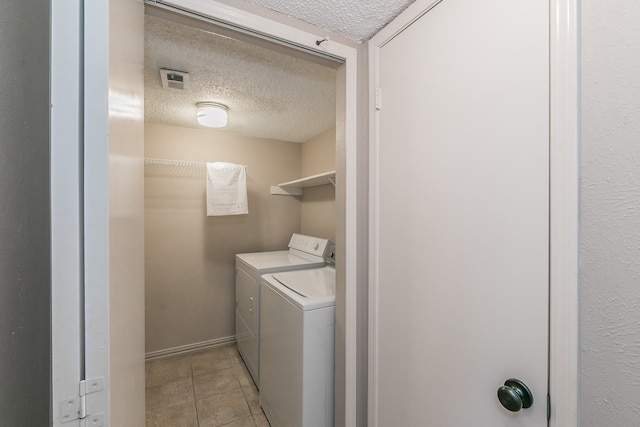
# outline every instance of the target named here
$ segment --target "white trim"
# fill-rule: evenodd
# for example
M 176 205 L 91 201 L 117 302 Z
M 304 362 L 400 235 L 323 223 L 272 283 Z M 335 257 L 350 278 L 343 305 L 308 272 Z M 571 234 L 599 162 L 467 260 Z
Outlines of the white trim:
M 318 46 L 315 41 L 325 39 L 326 31 L 320 30 L 316 34 L 278 22 L 214 0 L 170 0 L 162 3 L 191 11 L 233 24 L 239 27 L 247 28 L 284 41 L 288 41 L 311 50 L 325 53 L 345 60 L 346 73 L 345 132 L 345 153 L 346 169 L 344 182 L 346 198 L 345 205 L 345 279 L 346 286 L 345 297 L 345 415 L 344 426 L 356 426 L 356 392 L 357 354 L 356 350 L 357 292 L 357 176 L 357 65 L 358 53 L 355 47 L 329 39 Z
M 379 294 L 378 266 L 379 262 L 379 243 L 377 230 L 379 229 L 379 206 L 375 196 L 379 190 L 379 180 L 376 172 L 379 161 L 379 139 L 377 115 L 377 108 L 369 106 L 370 141 L 369 154 L 369 230 L 369 258 L 368 267 L 369 281 L 368 304 L 368 377 L 367 417 L 369 427 L 378 427 L 377 413 L 378 391 L 377 379 L 378 365 L 378 354 L 379 308 L 378 304 Z M 379 50 L 381 46 L 374 44 L 375 38 L 370 41 L 369 50 L 369 62 L 370 84 L 369 99 L 378 105 L 382 105 L 381 100 L 377 100 L 379 77 Z
M 370 48 L 378 50 L 423 16 L 437 5 L 444 0 L 418 0 L 406 9 L 404 12 L 391 22 L 371 39 L 369 43 Z
M 578 0 L 551 0 L 550 6 L 550 203 L 550 362 L 549 385 L 552 405 L 550 427 L 576 427 L 578 423 L 578 318 L 579 208 L 579 21 Z
M 219 347 L 237 342 L 235 336 L 226 337 L 210 340 L 192 344 L 175 347 L 151 352 L 145 353 L 145 361 L 148 361 L 162 359 L 191 352 Z
M 107 98 L 109 86 L 109 27 L 108 23 L 109 7 L 108 1 L 85 1 L 83 23 L 84 57 L 84 90 L 83 97 L 84 131 L 83 140 L 84 154 L 83 177 L 80 182 L 84 192 L 84 242 L 85 352 L 85 378 L 105 377 L 104 391 L 88 394 L 86 398 L 86 408 L 87 414 L 105 413 L 105 425 L 111 425 L 111 396 L 110 355 L 111 349 L 109 315 L 110 280 L 109 271 L 109 198 L 108 184 L 109 140 L 109 106 Z
M 550 0 L 550 209 L 550 329 L 549 386 L 552 404 L 550 427 L 578 427 L 578 307 L 579 147 L 579 19 L 578 0 Z M 376 166 L 378 162 L 378 128 L 375 108 L 370 107 L 370 176 L 369 259 L 369 367 L 368 416 L 369 426 L 377 427 L 378 399 L 377 391 L 378 309 L 378 241 L 377 237 L 378 218 Z M 375 100 L 379 81 L 378 66 L 380 48 L 442 0 L 418 0 L 369 41 L 370 100 Z
M 50 80 L 51 84 L 50 149 L 51 239 L 51 263 L 52 367 L 52 426 L 62 426 L 60 406 L 62 400 L 77 396 L 81 375 L 83 344 L 81 318 L 81 258 L 81 200 L 79 183 L 81 179 L 80 149 L 81 145 L 80 132 L 80 85 L 82 81 L 80 57 L 81 35 L 80 5 L 77 1 L 51 2 L 51 63 Z M 78 421 L 64 423 L 65 426 L 80 425 Z

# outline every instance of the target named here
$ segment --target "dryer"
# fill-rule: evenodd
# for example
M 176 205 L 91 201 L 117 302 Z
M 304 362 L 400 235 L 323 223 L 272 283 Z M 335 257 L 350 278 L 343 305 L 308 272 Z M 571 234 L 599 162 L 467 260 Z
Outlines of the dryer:
M 335 268 L 327 266 L 317 269 L 279 273 L 263 276 L 261 284 L 261 345 L 260 362 L 261 382 L 260 397 L 261 405 L 272 427 L 332 427 L 334 423 L 334 372 L 335 282 Z
M 321 267 L 325 265 L 325 257 L 333 244 L 328 240 L 294 233 L 291 238 L 287 250 L 236 254 L 236 294 L 235 298 L 236 334 L 237 347 L 257 387 L 260 387 L 259 363 L 260 341 L 260 281 L 263 274 L 285 271 L 301 270 Z

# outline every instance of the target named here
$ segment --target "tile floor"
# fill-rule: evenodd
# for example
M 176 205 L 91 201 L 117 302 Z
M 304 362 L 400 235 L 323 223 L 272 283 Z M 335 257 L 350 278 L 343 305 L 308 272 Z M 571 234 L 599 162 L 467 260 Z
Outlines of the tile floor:
M 234 344 L 148 362 L 146 366 L 146 427 L 269 427 L 269 424 L 259 405 L 258 392 Z

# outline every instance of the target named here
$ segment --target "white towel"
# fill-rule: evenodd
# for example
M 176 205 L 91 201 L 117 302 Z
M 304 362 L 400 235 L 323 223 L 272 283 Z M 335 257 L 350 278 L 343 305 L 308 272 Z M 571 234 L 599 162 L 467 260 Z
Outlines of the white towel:
M 217 162 L 215 163 L 207 163 L 207 180 L 206 185 L 207 207 L 207 216 L 248 214 L 247 190 L 246 181 L 246 166 L 231 163 Z

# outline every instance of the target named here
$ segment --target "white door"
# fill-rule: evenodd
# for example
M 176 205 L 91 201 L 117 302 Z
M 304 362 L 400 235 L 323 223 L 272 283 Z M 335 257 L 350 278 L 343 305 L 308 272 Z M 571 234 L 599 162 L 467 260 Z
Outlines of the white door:
M 396 22 L 371 41 L 379 99 L 372 161 L 373 323 L 371 415 L 374 426 L 542 426 L 547 424 L 549 227 L 549 16 L 548 3 L 534 0 L 443 0 L 430 9 L 428 1 L 419 1 L 400 19 L 411 22 L 406 14 L 428 11 L 404 29 Z M 503 407 L 497 397 L 497 390 L 509 377 L 523 381 L 533 394 L 533 406 L 513 413 Z

